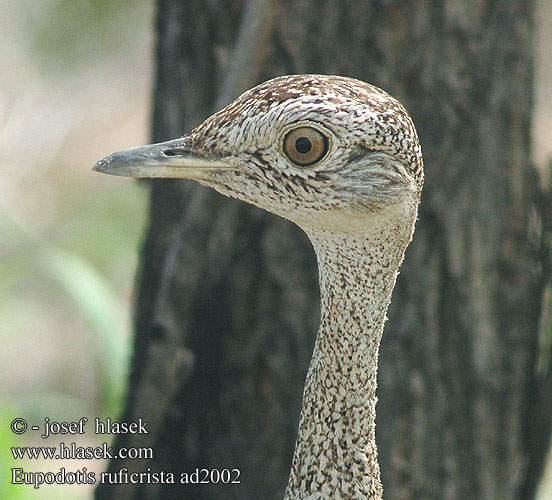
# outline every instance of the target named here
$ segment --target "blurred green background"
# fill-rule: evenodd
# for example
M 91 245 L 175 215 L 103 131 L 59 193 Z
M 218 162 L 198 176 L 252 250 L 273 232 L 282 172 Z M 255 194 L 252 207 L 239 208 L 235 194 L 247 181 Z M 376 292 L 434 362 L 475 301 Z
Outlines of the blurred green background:
M 26 471 L 73 471 L 87 467 L 91 472 L 104 469 L 102 461 L 14 461 L 9 447 L 16 445 L 58 445 L 55 437 L 43 441 L 35 431 L 15 437 L 8 426 L 15 416 L 24 417 L 31 425 L 40 425 L 46 416 L 57 422 L 108 416 L 118 418 L 129 355 L 130 310 L 133 282 L 147 205 L 147 190 L 137 182 L 94 174 L 90 169 L 98 158 L 114 150 L 147 142 L 151 76 L 153 1 L 145 0 L 130 2 L 98 0 L 0 0 L 0 8 L 0 232 L 0 328 L 2 343 L 0 354 L 0 499 L 90 499 L 90 486 L 59 487 L 46 485 L 37 490 L 29 486 L 11 486 L 11 467 L 21 467 Z M 96 446 L 105 439 L 97 439 L 89 421 L 86 435 L 63 440 L 85 446 Z
M 77 500 L 91 498 L 91 486 L 43 486 L 38 489 L 10 484 L 12 467 L 21 467 L 27 471 L 74 471 L 83 467 L 98 474 L 106 465 L 101 461 L 79 461 L 13 460 L 10 446 L 57 446 L 59 439 L 42 440 L 35 431 L 16 437 L 9 429 L 14 417 L 23 417 L 32 425 L 40 425 L 46 416 L 57 422 L 108 416 L 118 418 L 128 362 L 133 282 L 147 206 L 147 191 L 143 185 L 128 179 L 97 175 L 89 170 L 97 159 L 115 150 L 147 142 L 152 70 L 153 0 L 140 0 L 132 2 L 97 0 L 0 0 L 0 284 L 0 329 L 2 341 L 0 361 L 0 500 L 39 499 Z M 537 95 L 534 123 L 534 156 L 537 164 L 543 166 L 552 148 L 552 1 L 540 0 L 538 16 Z M 83 446 L 98 446 L 103 440 L 95 435 L 89 421 L 86 435 L 62 439 Z M 542 489 L 541 500 L 552 498 L 551 479 Z

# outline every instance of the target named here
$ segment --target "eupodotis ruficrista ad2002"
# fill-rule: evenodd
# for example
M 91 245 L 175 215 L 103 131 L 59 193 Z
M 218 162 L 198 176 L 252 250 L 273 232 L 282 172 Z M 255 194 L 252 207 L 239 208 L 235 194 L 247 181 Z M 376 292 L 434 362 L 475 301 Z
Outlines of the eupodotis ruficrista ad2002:
M 382 90 L 358 80 L 335 76 L 296 75 L 276 78 L 251 89 L 182 138 L 162 143 L 131 148 L 111 154 L 97 163 L 94 170 L 111 174 L 136 177 L 190 178 L 229 196 L 248 202 L 295 222 L 308 234 L 317 255 L 321 293 L 321 321 L 305 385 L 298 437 L 285 499 L 381 499 L 382 492 L 375 440 L 375 423 L 377 356 L 387 310 L 399 267 L 412 236 L 423 182 L 423 166 L 420 146 L 412 120 L 402 105 Z

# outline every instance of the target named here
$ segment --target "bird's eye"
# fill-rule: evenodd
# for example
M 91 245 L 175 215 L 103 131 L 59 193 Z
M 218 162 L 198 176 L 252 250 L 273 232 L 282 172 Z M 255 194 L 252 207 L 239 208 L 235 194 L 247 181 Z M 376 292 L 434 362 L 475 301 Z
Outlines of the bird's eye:
M 283 150 L 285 154 L 294 165 L 301 167 L 306 167 L 314 165 L 323 159 L 327 153 L 329 148 L 329 140 L 325 135 L 315 128 L 307 126 L 301 126 L 288 132 L 285 136 L 283 142 Z

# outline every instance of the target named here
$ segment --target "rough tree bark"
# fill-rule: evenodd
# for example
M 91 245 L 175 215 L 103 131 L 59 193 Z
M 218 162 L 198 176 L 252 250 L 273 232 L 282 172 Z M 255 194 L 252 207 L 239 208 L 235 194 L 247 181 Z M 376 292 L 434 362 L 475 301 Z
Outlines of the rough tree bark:
M 532 98 L 533 1 L 444 1 L 309 0 L 255 1 L 224 0 L 200 1 L 159 0 L 157 16 L 157 68 L 153 121 L 153 141 L 179 137 L 247 87 L 276 75 L 291 73 L 332 73 L 356 77 L 384 88 L 405 103 L 417 125 L 424 152 L 427 179 L 417 229 L 395 291 L 381 350 L 377 434 L 386 499 L 483 500 L 532 499 L 550 433 L 551 373 L 537 370 L 539 320 L 546 274 L 538 180 L 529 165 L 529 128 Z M 142 254 L 135 308 L 135 348 L 124 420 L 142 418 L 149 423 L 149 435 L 120 436 L 115 446 L 153 446 L 155 458 L 146 462 L 113 460 L 109 470 L 165 470 L 178 474 L 200 468 L 241 470 L 240 485 L 100 485 L 96 499 L 271 499 L 283 496 L 295 440 L 303 385 L 318 320 L 317 273 L 311 246 L 300 230 L 283 220 L 190 183 L 160 180 L 151 183 L 150 219 Z

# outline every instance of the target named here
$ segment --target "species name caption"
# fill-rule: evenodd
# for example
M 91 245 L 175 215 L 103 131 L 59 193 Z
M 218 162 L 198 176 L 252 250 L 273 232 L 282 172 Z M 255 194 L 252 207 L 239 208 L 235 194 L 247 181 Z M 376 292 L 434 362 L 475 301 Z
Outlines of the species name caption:
M 188 484 L 239 484 L 241 472 L 236 468 L 211 469 L 197 468 L 190 472 L 177 473 L 143 467 L 136 471 L 123 467 L 116 471 L 96 473 L 84 467 L 72 472 L 63 467 L 56 471 L 40 472 L 27 471 L 20 467 L 13 467 L 11 471 L 11 484 L 30 485 L 37 489 L 44 485 L 48 485 L 103 484 Z M 21 447 L 11 447 L 13 460 L 90 460 L 97 459 L 150 460 L 154 458 L 153 448 L 147 447 L 119 448 L 116 452 L 106 441 L 99 446 L 80 446 L 73 442 L 68 443 L 60 442 L 59 446 Z M 23 434 L 29 430 L 38 433 L 43 440 L 56 436 L 81 435 L 86 433 L 87 418 L 83 417 L 77 422 L 56 422 L 46 418 L 41 426 L 34 425 L 30 427 L 24 418 L 15 418 L 11 423 L 11 431 L 15 434 Z M 140 418 L 135 422 L 117 422 L 108 418 L 104 420 L 94 418 L 94 434 L 99 435 L 136 434 L 148 434 L 147 423 Z

